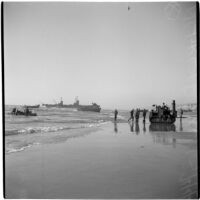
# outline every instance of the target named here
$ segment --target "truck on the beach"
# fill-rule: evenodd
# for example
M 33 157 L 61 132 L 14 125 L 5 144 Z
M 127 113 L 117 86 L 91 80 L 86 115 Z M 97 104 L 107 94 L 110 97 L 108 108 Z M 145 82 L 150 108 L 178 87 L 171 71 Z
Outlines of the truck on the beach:
M 163 103 L 163 106 L 152 105 L 156 108 L 154 109 L 152 109 L 149 115 L 149 121 L 152 123 L 156 123 L 169 124 L 173 124 L 176 120 L 177 114 L 175 100 L 174 99 L 172 103 L 172 107 L 171 111 L 170 108 L 166 105 Z

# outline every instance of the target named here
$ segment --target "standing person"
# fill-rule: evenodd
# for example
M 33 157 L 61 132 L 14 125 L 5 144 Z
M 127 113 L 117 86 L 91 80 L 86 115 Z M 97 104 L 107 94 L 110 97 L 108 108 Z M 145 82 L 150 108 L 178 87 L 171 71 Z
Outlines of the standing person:
M 143 111 L 143 122 L 145 122 L 147 110 L 145 108 Z
M 139 113 L 140 115 L 139 109 L 136 109 L 135 118 L 136 118 L 136 122 L 138 122 L 139 118 Z
M 118 113 L 117 109 L 115 109 L 114 114 L 114 119 L 116 122 Z
M 180 112 L 180 119 L 182 120 L 183 111 L 181 107 Z
M 130 120 L 134 121 L 134 110 L 133 108 L 130 112 L 130 118 L 127 120 L 130 121 Z

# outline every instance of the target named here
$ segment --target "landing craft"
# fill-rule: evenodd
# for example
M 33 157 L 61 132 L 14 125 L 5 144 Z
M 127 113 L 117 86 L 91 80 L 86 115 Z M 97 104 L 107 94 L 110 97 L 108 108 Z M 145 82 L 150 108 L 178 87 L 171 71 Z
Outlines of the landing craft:
M 149 116 L 149 119 L 151 123 L 158 123 L 169 124 L 173 124 L 175 122 L 177 115 L 176 107 L 175 102 L 175 100 L 173 100 L 172 105 L 172 110 L 170 110 L 170 108 L 163 103 L 163 106 L 152 105 L 155 107 L 155 110 L 152 109 Z

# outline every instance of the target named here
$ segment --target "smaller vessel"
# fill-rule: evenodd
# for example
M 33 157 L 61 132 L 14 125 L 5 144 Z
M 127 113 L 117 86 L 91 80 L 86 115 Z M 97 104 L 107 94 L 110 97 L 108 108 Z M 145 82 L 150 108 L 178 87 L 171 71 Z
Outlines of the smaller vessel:
M 173 124 L 175 122 L 177 115 L 176 107 L 175 102 L 175 100 L 173 100 L 172 105 L 172 110 L 170 110 L 170 108 L 163 103 L 163 106 L 152 105 L 155 107 L 155 110 L 151 110 L 150 114 L 149 115 L 149 119 L 151 123 L 158 123 L 169 124 Z
M 13 108 L 12 112 L 9 114 L 13 115 L 17 115 L 30 116 L 37 116 L 37 114 L 28 109 L 28 107 L 26 107 L 26 109 L 23 111 L 16 109 L 18 108 Z

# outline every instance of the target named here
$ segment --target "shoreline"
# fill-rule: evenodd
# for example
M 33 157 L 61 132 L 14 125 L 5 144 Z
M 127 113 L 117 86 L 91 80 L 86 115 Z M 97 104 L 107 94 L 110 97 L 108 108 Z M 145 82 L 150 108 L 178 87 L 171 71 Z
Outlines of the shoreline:
M 84 137 L 77 137 L 55 143 L 46 143 L 42 145 L 37 145 L 18 153 L 8 154 L 5 156 L 6 178 L 6 198 L 81 198 L 85 199 L 90 198 L 184 198 L 188 195 L 195 196 L 197 191 L 196 168 L 197 164 L 196 151 L 196 133 L 154 132 L 144 132 L 141 127 L 140 133 L 131 132 L 130 127 L 125 123 L 117 123 L 117 130 L 113 123 L 108 123 L 96 130 L 92 128 L 90 134 L 84 134 Z M 182 190 L 184 187 L 189 188 L 190 193 L 185 194 Z M 191 179 L 191 184 L 187 181 Z

